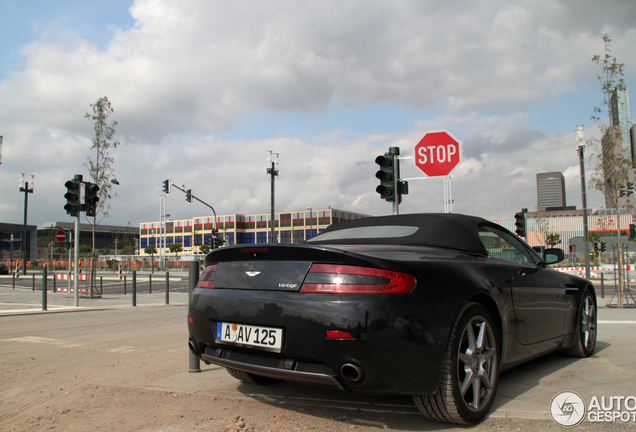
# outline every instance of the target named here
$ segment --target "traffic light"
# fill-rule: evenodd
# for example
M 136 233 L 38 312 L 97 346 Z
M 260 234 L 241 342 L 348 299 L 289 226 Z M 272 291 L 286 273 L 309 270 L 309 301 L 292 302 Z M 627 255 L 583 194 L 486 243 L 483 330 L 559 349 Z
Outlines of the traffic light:
M 191 202 L 192 200 L 192 191 L 193 190 L 189 189 L 187 191 L 186 189 L 186 194 L 185 199 L 187 202 Z
M 85 208 L 86 216 L 95 217 L 97 210 L 97 204 L 99 201 L 98 193 L 100 189 L 98 185 L 89 182 L 85 182 Z
M 214 238 L 213 241 L 213 248 L 217 248 L 221 246 L 225 243 L 223 238 L 221 237 L 217 238 Z
M 593 248 L 595 253 L 598 252 L 599 248 L 599 246 L 598 248 L 600 242 L 593 242 Z
M 601 251 L 604 252 L 606 251 L 606 244 L 605 242 L 601 242 L 600 245 L 601 245 L 600 248 Z
M 78 216 L 80 211 L 79 194 L 80 181 L 72 180 L 68 180 L 65 184 L 67 191 L 64 197 L 66 198 L 67 202 L 64 208 L 68 214 L 74 217 Z
M 519 212 L 515 214 L 515 233 L 520 237 L 525 237 L 526 233 L 525 215 L 524 212 Z
M 171 193 L 170 192 L 170 181 L 171 180 L 167 179 L 163 181 L 163 192 L 167 194 Z
M 394 202 L 396 197 L 396 193 L 394 185 L 395 169 L 394 159 L 392 155 L 386 152 L 385 155 L 380 155 L 375 159 L 375 163 L 379 165 L 380 169 L 375 174 L 376 178 L 380 180 L 380 185 L 376 188 L 376 192 L 380 194 L 381 198 L 389 202 Z
M 633 239 L 636 239 L 636 225 L 634 224 L 630 224 L 629 227 L 629 237 Z

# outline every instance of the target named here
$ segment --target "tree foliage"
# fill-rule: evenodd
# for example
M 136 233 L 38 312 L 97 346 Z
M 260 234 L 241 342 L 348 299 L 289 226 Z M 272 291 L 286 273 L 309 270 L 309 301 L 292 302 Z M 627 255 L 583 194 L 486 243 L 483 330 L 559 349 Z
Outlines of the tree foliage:
M 601 71 L 597 76 L 602 89 L 603 96 L 600 106 L 594 107 L 592 118 L 599 126 L 602 139 L 592 138 L 587 141 L 594 150 L 596 165 L 589 182 L 590 186 L 602 192 L 614 208 L 618 209 L 618 200 L 621 188 L 624 188 L 629 178 L 628 171 L 632 166 L 631 157 L 625 157 L 622 145 L 622 132 L 619 127 L 612 126 L 611 117 L 611 100 L 615 89 L 624 86 L 623 73 L 624 64 L 618 63 L 611 50 L 611 40 L 606 33 L 603 38 L 604 44 L 604 54 L 594 56 L 591 60 L 600 67 Z
M 150 255 L 152 256 L 155 254 L 157 254 L 157 249 L 156 247 L 151 245 L 152 246 L 147 246 L 144 250 L 145 253 Z
M 169 249 L 171 253 L 173 253 L 177 254 L 183 251 L 182 245 L 179 243 L 173 243 L 170 247 Z
M 107 97 L 103 96 L 90 106 L 93 114 L 86 112 L 85 117 L 94 123 L 94 134 L 92 138 L 92 144 L 91 148 L 94 152 L 94 159 L 88 156 L 86 166 L 89 170 L 89 175 L 93 183 L 97 184 L 100 189 L 98 193 L 99 199 L 95 220 L 100 213 L 103 217 L 107 217 L 110 206 L 109 201 L 112 197 L 111 193 L 113 185 L 114 173 L 112 166 L 114 161 L 108 152 L 112 148 L 116 148 L 120 143 L 112 141 L 116 131 L 117 122 L 113 121 L 109 126 L 106 121 L 114 111 Z
M 121 253 L 127 255 L 131 255 L 135 253 L 135 249 L 134 246 L 130 245 L 127 245 L 122 248 Z
M 556 233 L 549 233 L 548 235 L 547 233 L 547 238 L 546 242 L 548 246 L 553 247 L 561 243 L 561 238 L 560 234 Z

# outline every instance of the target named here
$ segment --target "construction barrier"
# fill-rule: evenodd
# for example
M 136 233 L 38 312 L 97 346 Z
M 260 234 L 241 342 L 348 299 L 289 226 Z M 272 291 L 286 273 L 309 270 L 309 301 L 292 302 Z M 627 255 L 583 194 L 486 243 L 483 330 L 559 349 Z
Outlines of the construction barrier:
M 554 270 L 559 271 L 567 272 L 578 271 L 585 271 L 585 267 L 555 267 Z M 592 271 L 600 271 L 605 270 L 601 267 L 590 267 L 591 272 Z M 633 267 L 635 266 L 630 266 Z M 609 269 L 604 269 L 607 270 Z
M 71 275 L 65 274 L 56 274 L 55 277 L 56 279 L 63 280 L 74 280 L 74 276 L 72 273 Z M 89 280 L 89 275 L 80 275 L 82 274 L 78 275 L 78 280 Z
M 67 292 L 74 293 L 74 289 L 63 288 L 59 289 L 58 287 L 57 292 Z M 87 289 L 79 289 L 78 292 L 81 292 L 88 293 L 89 290 Z

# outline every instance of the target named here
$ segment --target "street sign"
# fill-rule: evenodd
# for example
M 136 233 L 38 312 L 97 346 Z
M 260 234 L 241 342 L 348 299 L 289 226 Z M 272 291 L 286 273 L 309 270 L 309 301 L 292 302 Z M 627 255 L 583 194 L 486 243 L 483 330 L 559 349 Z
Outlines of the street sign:
M 435 132 L 427 133 L 415 147 L 415 165 L 430 177 L 437 176 L 446 176 L 460 163 L 460 143 L 444 130 L 440 132 Z
M 66 235 L 65 231 L 61 230 L 57 230 L 55 236 L 56 241 L 60 242 L 64 242 L 66 239 Z

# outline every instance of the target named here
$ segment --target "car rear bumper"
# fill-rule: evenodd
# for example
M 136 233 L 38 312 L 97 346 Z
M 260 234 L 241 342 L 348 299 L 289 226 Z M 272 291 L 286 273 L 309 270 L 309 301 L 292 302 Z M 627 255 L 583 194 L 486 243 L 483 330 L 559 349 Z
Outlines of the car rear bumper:
M 447 342 L 461 302 L 423 302 L 408 294 L 392 295 L 358 295 L 316 294 L 214 289 L 197 289 L 193 292 L 189 310 L 189 332 L 194 351 L 203 361 L 254 374 L 291 381 L 328 386 L 362 393 L 379 394 L 430 394 L 438 389 Z M 275 353 L 250 348 L 216 343 L 215 338 L 216 325 L 218 321 L 285 329 L 285 340 L 281 352 Z M 330 340 L 325 333 L 330 329 L 349 333 L 354 338 L 349 340 Z

